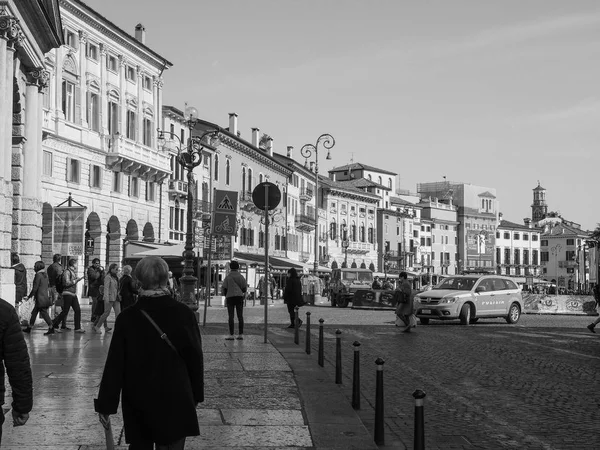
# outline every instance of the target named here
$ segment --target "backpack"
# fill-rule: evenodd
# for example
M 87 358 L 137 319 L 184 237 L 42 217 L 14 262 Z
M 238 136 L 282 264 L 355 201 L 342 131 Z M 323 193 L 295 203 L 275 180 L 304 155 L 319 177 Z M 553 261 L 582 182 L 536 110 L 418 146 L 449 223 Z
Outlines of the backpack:
M 55 281 L 55 285 L 56 291 L 60 294 L 62 294 L 64 290 L 64 282 L 63 277 L 64 271 L 56 275 Z

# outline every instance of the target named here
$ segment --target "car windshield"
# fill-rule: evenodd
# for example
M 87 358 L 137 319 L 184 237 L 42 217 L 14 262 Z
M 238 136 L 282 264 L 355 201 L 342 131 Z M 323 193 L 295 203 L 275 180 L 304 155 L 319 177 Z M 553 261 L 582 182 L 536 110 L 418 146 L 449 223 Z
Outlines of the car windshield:
M 432 289 L 439 290 L 471 290 L 476 282 L 478 278 L 448 278 L 446 279 Z
M 371 281 L 373 280 L 372 273 L 368 272 L 343 272 L 342 275 L 343 275 L 343 279 L 349 281 Z

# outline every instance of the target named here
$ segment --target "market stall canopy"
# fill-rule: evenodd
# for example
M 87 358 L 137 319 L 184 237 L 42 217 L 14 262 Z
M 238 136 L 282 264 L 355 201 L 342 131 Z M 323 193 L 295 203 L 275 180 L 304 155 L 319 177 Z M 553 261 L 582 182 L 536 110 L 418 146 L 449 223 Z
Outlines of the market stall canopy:
M 167 257 L 171 257 L 175 258 L 179 257 L 181 258 L 183 253 L 185 249 L 185 243 L 168 246 L 163 246 L 159 248 L 145 251 L 137 253 L 131 256 L 139 257 L 152 256 Z

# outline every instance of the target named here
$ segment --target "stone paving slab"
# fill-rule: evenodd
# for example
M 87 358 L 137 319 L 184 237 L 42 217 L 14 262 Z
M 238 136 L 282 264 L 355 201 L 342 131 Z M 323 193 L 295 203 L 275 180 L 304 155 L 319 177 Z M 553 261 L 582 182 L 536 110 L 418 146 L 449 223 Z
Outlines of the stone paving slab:
M 258 446 L 267 448 L 272 447 L 288 447 L 292 446 L 307 447 L 312 447 L 313 443 L 308 426 L 244 426 L 232 425 L 227 427 L 209 426 L 203 427 L 200 431 L 200 436 L 187 438 L 186 441 L 186 450 L 204 449 L 216 446 L 225 447 L 236 446 L 243 442 L 245 447 L 254 447 Z
M 221 413 L 226 424 L 233 425 L 270 426 L 277 426 L 281 425 L 290 426 L 302 426 L 306 425 L 301 410 L 268 410 L 246 409 L 240 409 L 230 410 L 222 409 Z

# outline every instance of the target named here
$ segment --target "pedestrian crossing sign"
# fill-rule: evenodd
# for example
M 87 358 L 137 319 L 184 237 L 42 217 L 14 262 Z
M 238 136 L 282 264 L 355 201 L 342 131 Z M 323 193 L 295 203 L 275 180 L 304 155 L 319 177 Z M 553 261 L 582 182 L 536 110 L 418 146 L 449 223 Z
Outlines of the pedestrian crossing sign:
M 235 215 L 237 214 L 237 197 L 238 193 L 236 191 L 232 191 L 216 190 L 215 193 L 215 206 L 216 204 L 215 213 L 223 213 Z

